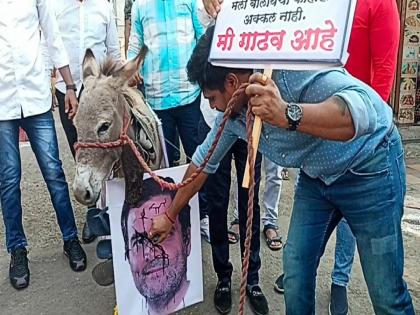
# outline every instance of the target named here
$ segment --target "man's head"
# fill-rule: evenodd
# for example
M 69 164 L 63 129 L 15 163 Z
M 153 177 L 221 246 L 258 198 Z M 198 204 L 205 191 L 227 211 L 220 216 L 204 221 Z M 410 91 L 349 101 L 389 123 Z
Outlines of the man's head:
M 154 217 L 164 213 L 169 208 L 176 192 L 163 189 L 150 177 L 143 182 L 142 199 L 137 207 L 131 208 L 124 204 L 121 219 L 121 224 L 125 245 L 125 255 L 129 262 L 135 284 L 139 292 L 150 301 L 158 303 L 160 298 L 164 302 L 168 297 L 173 297 L 186 277 L 187 265 L 187 259 L 190 253 L 191 237 L 190 207 L 186 206 L 180 213 L 167 239 L 161 244 L 155 244 L 147 237 Z M 175 182 L 170 178 L 163 178 L 168 182 Z
M 187 66 L 188 79 L 191 83 L 198 84 L 202 90 L 204 97 L 208 99 L 211 107 L 223 112 L 226 110 L 227 105 L 233 94 L 243 82 L 248 82 L 249 77 L 252 73 L 252 69 L 238 69 L 213 66 L 208 60 L 214 32 L 214 26 L 207 29 L 205 34 L 200 38 L 191 56 Z

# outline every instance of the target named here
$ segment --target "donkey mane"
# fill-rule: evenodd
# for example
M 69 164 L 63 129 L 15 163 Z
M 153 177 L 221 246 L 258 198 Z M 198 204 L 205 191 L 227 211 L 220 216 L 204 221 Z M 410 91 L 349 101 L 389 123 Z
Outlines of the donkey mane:
M 108 56 L 105 60 L 101 65 L 100 70 L 101 75 L 110 76 L 111 76 L 116 73 L 119 68 L 119 63 L 113 59 L 114 58 Z

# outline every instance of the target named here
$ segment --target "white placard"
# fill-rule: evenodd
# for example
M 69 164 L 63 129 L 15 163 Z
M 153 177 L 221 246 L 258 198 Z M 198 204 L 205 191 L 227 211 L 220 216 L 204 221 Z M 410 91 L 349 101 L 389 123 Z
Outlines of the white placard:
M 224 66 L 248 68 L 265 68 L 269 66 L 276 69 L 282 68 L 297 69 L 313 69 L 341 65 L 345 63 L 348 57 L 347 50 L 356 2 L 355 0 L 225 0 L 222 5 L 222 9 L 217 18 L 211 51 L 209 59 L 212 64 Z
M 193 304 L 203 301 L 203 280 L 199 209 L 197 194 L 190 202 L 190 244 L 186 244 L 180 220 L 176 222 L 174 230 L 165 242 L 159 247 L 154 247 L 145 237 L 144 230 L 149 231 L 150 218 L 164 210 L 171 200 L 166 197 L 160 201 L 153 204 L 142 203 L 139 207 L 129 211 L 127 218 L 127 241 L 136 243 L 134 254 L 127 258 L 122 221 L 122 211 L 124 200 L 124 179 L 114 179 L 106 182 L 106 203 L 109 208 L 112 239 L 113 258 L 116 294 L 118 310 L 120 315 L 139 315 L 168 314 Z M 187 165 L 155 171 L 159 176 L 172 178 L 176 182 L 180 182 L 186 170 Z M 144 180 L 143 187 L 151 184 L 152 179 Z M 150 298 L 154 296 L 161 296 L 161 300 Z M 183 280 L 182 274 L 186 274 L 186 281 Z M 157 308 L 160 304 L 164 304 L 163 308 Z M 186 258 L 186 271 L 183 266 Z M 163 198 L 156 194 L 154 198 Z M 145 174 L 145 179 L 150 177 Z M 175 295 L 171 296 L 173 290 Z

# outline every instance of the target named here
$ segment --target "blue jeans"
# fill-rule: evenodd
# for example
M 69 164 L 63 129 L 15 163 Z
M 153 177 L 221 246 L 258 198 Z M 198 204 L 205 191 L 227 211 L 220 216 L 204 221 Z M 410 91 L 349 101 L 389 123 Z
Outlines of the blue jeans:
M 62 234 L 65 241 L 77 237 L 77 229 L 70 200 L 68 187 L 59 157 L 58 146 L 54 121 L 51 111 L 46 113 L 22 119 L 5 121 L 0 121 L 0 190 L 3 218 L 6 230 L 6 245 L 9 252 L 17 248 L 27 246 L 27 242 L 22 225 L 22 213 L 20 184 L 21 176 L 21 164 L 18 138 L 19 136 L 19 126 L 23 128 L 27 134 L 33 151 L 35 155 L 48 188 Z
M 348 283 L 349 283 L 352 266 L 354 260 L 354 256 L 356 244 L 356 240 L 346 220 L 343 218 L 337 226 L 336 231 L 335 263 L 334 268 L 332 272 L 332 283 L 339 286 L 347 287 Z
M 187 156 L 187 162 L 189 162 L 199 143 L 198 134 L 198 124 L 201 116 L 200 105 L 201 98 L 200 94 L 195 101 L 187 105 L 185 105 L 174 108 L 163 110 L 156 110 L 155 112 L 161 121 L 166 144 L 167 153 L 169 164 L 172 167 L 175 160 L 175 149 L 173 146 L 176 142 L 176 138 L 178 134 L 181 139 L 182 145 Z
M 356 239 L 364 276 L 375 313 L 380 314 L 415 314 L 410 295 L 403 277 L 404 258 L 401 225 L 406 184 L 404 154 L 400 137 L 395 127 L 376 148 L 372 158 L 361 165 L 348 171 L 335 182 L 328 186 L 318 179 L 309 178 L 302 170 L 296 190 L 287 243 L 285 247 L 283 259 L 285 275 L 284 280 L 286 311 L 288 315 L 296 314 L 300 315 L 315 314 L 315 285 L 317 268 L 329 237 L 341 218 L 345 217 Z

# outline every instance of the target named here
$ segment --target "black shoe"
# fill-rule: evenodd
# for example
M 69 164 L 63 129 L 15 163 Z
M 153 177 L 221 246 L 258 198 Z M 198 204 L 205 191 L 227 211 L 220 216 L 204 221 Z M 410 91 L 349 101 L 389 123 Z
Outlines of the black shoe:
M 82 241 L 86 244 L 90 243 L 94 241 L 96 237 L 97 236 L 93 234 L 88 225 L 87 222 L 85 222 L 82 231 Z
M 276 280 L 274 286 L 275 291 L 277 291 L 279 293 L 284 294 L 284 286 L 283 284 L 284 274 L 280 275 Z
M 27 250 L 24 248 L 17 248 L 11 252 L 11 257 L 9 271 L 9 275 L 10 281 L 13 287 L 18 290 L 25 288 L 29 285 L 30 276 L 30 272 L 28 266 Z
M 72 270 L 77 272 L 86 270 L 87 260 L 86 255 L 83 249 L 80 244 L 80 242 L 78 238 L 74 238 L 74 239 L 67 241 L 64 242 L 64 247 L 63 245 L 64 253 L 69 259 L 69 263 Z
M 230 312 L 232 307 L 231 288 L 230 282 L 226 283 L 219 281 L 217 284 L 216 289 L 214 295 L 214 303 L 216 308 L 218 312 L 222 314 L 226 314 Z
M 331 299 L 329 309 L 330 315 L 345 315 L 348 313 L 348 309 L 347 292 L 346 287 L 333 284 L 331 286 Z
M 250 291 L 247 287 L 246 293 L 249 299 L 250 305 L 253 312 L 257 315 L 267 315 L 269 312 L 268 303 L 261 289 L 258 285 L 254 285 Z

